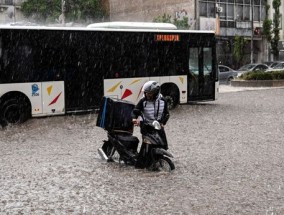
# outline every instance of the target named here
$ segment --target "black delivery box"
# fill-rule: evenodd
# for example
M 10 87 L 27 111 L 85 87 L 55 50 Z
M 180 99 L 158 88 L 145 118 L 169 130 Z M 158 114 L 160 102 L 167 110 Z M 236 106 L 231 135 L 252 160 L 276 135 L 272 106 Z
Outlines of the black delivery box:
M 97 122 L 96 126 L 103 128 L 108 131 L 118 130 L 123 131 L 133 132 L 133 125 L 132 120 L 131 113 L 135 106 L 132 102 L 127 101 L 114 98 L 107 97 L 103 97 L 100 107 L 99 113 L 97 118 Z

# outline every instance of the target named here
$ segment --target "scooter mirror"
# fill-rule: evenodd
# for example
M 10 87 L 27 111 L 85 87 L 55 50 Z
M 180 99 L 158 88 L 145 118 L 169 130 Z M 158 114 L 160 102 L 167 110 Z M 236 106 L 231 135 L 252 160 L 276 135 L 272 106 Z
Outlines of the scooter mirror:
M 161 130 L 161 126 L 159 122 L 155 120 L 155 122 L 154 120 L 152 124 L 153 126 L 156 130 Z

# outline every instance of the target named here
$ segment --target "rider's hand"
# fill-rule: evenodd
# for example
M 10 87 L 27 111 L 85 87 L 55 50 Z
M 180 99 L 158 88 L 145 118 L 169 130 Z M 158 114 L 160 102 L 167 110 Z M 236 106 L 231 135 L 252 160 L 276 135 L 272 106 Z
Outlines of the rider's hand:
M 140 120 L 138 119 L 133 119 L 132 121 L 135 126 L 139 126 L 140 124 Z
M 161 123 L 160 122 L 160 126 L 163 128 L 165 125 Z

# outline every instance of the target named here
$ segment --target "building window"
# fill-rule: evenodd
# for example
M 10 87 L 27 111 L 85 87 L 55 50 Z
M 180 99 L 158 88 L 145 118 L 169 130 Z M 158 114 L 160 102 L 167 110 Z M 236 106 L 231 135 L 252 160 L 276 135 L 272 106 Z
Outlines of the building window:
M 9 5 L 13 5 L 13 0 L 5 0 L 4 3 L 4 4 Z
M 199 10 L 200 14 L 200 16 L 209 17 L 215 17 L 216 15 L 216 11 L 215 13 L 216 8 L 215 4 L 217 3 L 221 8 L 222 6 L 222 12 L 220 12 L 220 20 L 225 21 L 232 21 L 247 22 L 251 21 L 251 7 L 253 2 L 254 4 L 254 13 L 253 20 L 256 21 L 263 21 L 265 17 L 265 0 L 216 0 L 218 1 L 212 0 L 200 0 Z
M 205 1 L 200 1 L 199 7 L 200 11 L 199 12 L 200 16 L 209 17 L 216 17 L 216 12 L 215 1 L 209 0 L 203 0 Z
M 222 20 L 226 20 L 233 21 L 234 19 L 234 4 L 222 2 L 218 4 L 220 5 L 219 6 L 222 8 L 222 12 L 220 12 L 220 19 Z
M 228 4 L 227 7 L 227 12 L 228 16 L 227 14 L 227 20 L 234 20 L 234 5 L 232 4 Z
M 236 4 L 237 13 L 236 14 L 236 20 L 239 21 L 250 21 L 251 13 L 250 8 L 250 4 L 245 4 L 241 3 L 243 4 Z
M 220 19 L 222 20 L 226 20 L 227 14 L 226 8 L 226 4 L 225 3 L 221 3 L 220 6 L 222 8 L 222 12 L 219 13 Z
M 254 6 L 254 20 L 256 21 L 260 21 L 260 6 Z

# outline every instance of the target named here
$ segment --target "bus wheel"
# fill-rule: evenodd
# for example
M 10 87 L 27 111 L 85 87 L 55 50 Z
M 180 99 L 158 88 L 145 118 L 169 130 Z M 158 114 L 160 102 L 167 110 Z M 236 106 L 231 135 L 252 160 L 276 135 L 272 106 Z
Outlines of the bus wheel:
M 164 97 L 167 102 L 168 106 L 168 109 L 171 110 L 175 108 L 178 103 L 178 97 L 174 95 L 165 95 Z
M 31 115 L 31 108 L 26 99 L 25 99 L 21 97 L 16 97 L 18 98 L 13 98 L 8 100 L 4 102 L 1 109 L 2 115 L 2 120 L 3 120 L 8 124 L 17 124 L 25 122 Z

